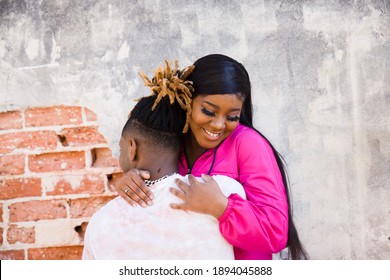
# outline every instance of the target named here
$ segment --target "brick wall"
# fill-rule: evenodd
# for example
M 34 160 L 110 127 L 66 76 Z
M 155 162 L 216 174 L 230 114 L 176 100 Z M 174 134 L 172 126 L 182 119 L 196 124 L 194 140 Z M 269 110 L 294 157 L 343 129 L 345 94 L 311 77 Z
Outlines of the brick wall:
M 105 139 L 98 131 L 96 114 L 86 108 L 75 106 L 56 106 L 44 108 L 30 108 L 25 110 L 0 113 L 0 259 L 80 259 L 83 247 L 83 235 L 89 219 L 94 212 L 115 196 L 110 183 L 121 174 L 118 161 L 114 159 Z

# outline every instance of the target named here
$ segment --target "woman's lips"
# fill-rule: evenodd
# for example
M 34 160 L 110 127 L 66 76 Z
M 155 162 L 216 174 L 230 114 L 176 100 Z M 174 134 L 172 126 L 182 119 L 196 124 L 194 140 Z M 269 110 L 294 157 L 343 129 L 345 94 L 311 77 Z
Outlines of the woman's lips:
M 214 133 L 209 131 L 204 128 L 202 128 L 203 130 L 206 134 L 207 135 L 213 140 L 215 140 L 219 138 L 222 134 L 223 133 Z

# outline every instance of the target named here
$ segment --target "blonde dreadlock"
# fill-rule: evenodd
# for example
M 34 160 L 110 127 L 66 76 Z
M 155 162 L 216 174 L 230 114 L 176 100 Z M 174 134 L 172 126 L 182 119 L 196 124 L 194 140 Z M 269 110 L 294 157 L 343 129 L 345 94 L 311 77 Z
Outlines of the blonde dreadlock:
M 139 74 L 143 80 L 145 85 L 146 86 L 150 87 L 152 94 L 157 96 L 156 100 L 152 108 L 153 111 L 164 96 L 168 96 L 171 104 L 173 104 L 176 100 L 182 109 L 186 111 L 186 122 L 182 132 L 185 133 L 188 131 L 189 123 L 189 119 L 191 112 L 192 93 L 194 89 L 192 85 L 192 81 L 186 81 L 186 79 L 196 67 L 193 64 L 182 71 L 178 71 L 178 62 L 176 59 L 173 70 L 171 65 L 172 63 L 165 60 L 165 67 L 161 66 L 154 72 L 154 76 L 152 80 L 149 79 L 144 72 L 140 71 Z

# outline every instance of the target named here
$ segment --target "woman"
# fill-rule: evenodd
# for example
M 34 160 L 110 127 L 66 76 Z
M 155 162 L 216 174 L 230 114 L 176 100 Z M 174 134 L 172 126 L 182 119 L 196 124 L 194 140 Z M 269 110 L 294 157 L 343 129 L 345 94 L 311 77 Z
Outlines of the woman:
M 253 127 L 251 88 L 248 73 L 242 65 L 233 59 L 219 54 L 202 57 L 194 63 L 195 68 L 186 80 L 193 82 L 194 91 L 188 121 L 190 130 L 185 135 L 180 155 L 179 172 L 183 175 L 188 173 L 196 176 L 221 174 L 229 176 L 240 182 L 244 187 L 248 200 L 244 200 L 234 194 L 227 197 L 217 191 L 216 183 L 211 180 L 206 183 L 194 183 L 190 186 L 182 182 L 177 182 L 182 191 L 172 190 L 172 193 L 182 199 L 184 203 L 171 205 L 174 209 L 187 210 L 212 215 L 218 219 L 221 234 L 234 246 L 236 259 L 272 259 L 272 254 L 280 251 L 288 245 L 291 259 L 307 259 L 306 254 L 300 243 L 292 218 L 285 170 L 281 158 L 278 153 L 264 136 Z M 151 194 L 144 185 L 143 179 L 147 179 L 147 172 L 131 169 L 116 186 L 120 195 L 133 205 L 137 203 L 145 207 L 151 204 Z M 134 191 L 124 194 L 124 190 L 129 187 Z

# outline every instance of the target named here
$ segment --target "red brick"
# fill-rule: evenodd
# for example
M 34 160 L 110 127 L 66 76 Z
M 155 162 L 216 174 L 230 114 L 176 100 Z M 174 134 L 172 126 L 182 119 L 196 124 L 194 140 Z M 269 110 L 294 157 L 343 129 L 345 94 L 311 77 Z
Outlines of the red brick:
M 23 155 L 7 155 L 1 156 L 0 154 L 0 176 L 11 175 L 19 175 L 24 173 L 25 161 L 25 156 Z
M 47 186 L 51 189 L 46 193 L 49 195 L 75 194 L 102 194 L 105 190 L 105 179 L 103 175 L 97 174 L 89 174 L 85 175 L 71 175 L 58 178 L 55 181 L 55 178 L 51 179 L 54 185 L 55 186 Z
M 31 172 L 49 172 L 54 171 L 73 170 L 77 170 L 85 168 L 85 153 L 82 151 L 75 152 L 65 152 L 49 153 L 37 155 L 30 155 L 28 159 L 28 166 Z
M 97 121 L 97 115 L 92 111 L 87 108 L 84 108 L 86 119 L 86 121 L 90 122 Z
M 38 149 L 46 151 L 56 149 L 58 141 L 58 137 L 54 131 L 50 131 L 44 130 L 46 131 L 22 132 L 18 132 L 2 134 L 0 136 L 0 154 L 8 153 L 15 150 L 20 149 L 34 150 Z
M 31 260 L 80 260 L 82 256 L 83 248 L 83 246 L 64 246 L 62 247 L 58 247 L 38 248 L 34 248 L 28 249 L 28 259 Z
M 3 228 L 0 228 L 0 246 L 4 245 L 3 244 Z
M 41 200 L 37 201 L 33 201 L 21 202 L 15 203 L 9 206 L 9 222 L 36 221 L 46 219 L 54 219 L 65 218 L 67 217 L 66 204 L 65 200 Z
M 25 255 L 24 250 L 8 250 L 6 251 L 0 251 L 0 260 L 23 260 L 25 259 Z
M 21 197 L 40 196 L 42 192 L 41 189 L 41 178 L 19 178 L 17 179 L 4 179 L 0 180 L 0 199 L 3 200 Z
M 11 111 L 7 112 L 4 112 L 0 113 L 0 130 L 13 129 L 17 129 L 22 128 L 23 123 L 22 122 L 22 116 L 21 112 L 15 111 Z
M 7 233 L 7 239 L 10 245 L 11 244 L 15 244 L 16 242 L 25 243 L 30 243 L 30 244 L 35 242 L 35 228 L 33 227 L 19 227 L 15 225 L 11 225 L 8 230 Z
M 0 203 L 0 222 L 3 222 L 3 205 L 4 204 Z
M 70 209 L 71 217 L 73 218 L 90 217 L 98 210 L 104 205 L 114 198 L 116 196 L 98 196 L 94 197 L 86 198 L 74 199 L 70 200 Z
M 108 148 L 96 148 L 91 151 L 93 160 L 92 167 L 99 168 L 105 168 L 116 167 L 120 168 L 118 159 L 114 158 L 112 155 L 112 151 Z
M 82 122 L 81 107 L 75 106 L 55 106 L 51 107 L 31 108 L 25 111 L 25 124 L 27 127 L 48 126 L 58 125 L 75 124 L 81 124 Z
M 62 130 L 59 134 L 61 138 L 61 143 L 65 146 L 84 146 L 98 144 L 102 144 L 107 143 L 104 137 L 98 132 L 97 127 L 80 127 L 76 128 L 67 128 Z

